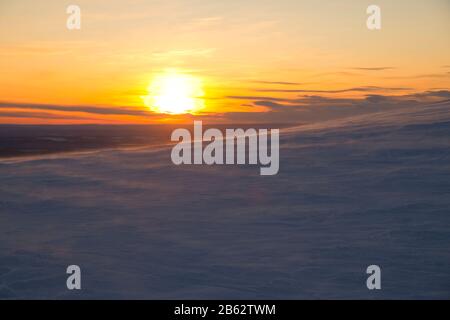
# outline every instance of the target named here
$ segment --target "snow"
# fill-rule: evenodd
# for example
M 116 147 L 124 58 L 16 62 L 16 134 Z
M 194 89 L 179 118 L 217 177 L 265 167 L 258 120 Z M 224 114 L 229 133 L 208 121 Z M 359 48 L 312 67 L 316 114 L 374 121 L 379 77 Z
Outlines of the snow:
M 450 102 L 422 107 L 387 111 L 282 130 L 280 140 L 280 170 L 277 176 L 259 176 L 258 166 L 174 166 L 170 159 L 170 147 L 129 150 L 111 150 L 88 153 L 0 161 L 0 298 L 75 299 L 79 298 L 218 299 L 411 298 L 450 298 Z M 66 267 L 73 263 L 82 268 L 82 291 L 66 290 Z M 382 291 L 369 291 L 366 287 L 366 268 L 374 263 L 382 269 Z

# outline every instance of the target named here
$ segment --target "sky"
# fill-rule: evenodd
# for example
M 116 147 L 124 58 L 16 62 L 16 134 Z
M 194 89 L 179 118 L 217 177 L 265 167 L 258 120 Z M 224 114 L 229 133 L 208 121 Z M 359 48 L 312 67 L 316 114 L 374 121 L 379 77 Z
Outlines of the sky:
M 236 0 L 220 1 L 202 0 L 122 1 L 112 0 L 64 1 L 0 0 L 0 123 L 26 124 L 111 123 L 153 123 L 188 122 L 195 118 L 213 122 L 309 122 L 379 110 L 383 108 L 404 107 L 420 103 L 450 99 L 450 0 L 339 0 L 309 1 L 303 0 Z M 159 99 L 183 90 L 183 78 L 190 86 L 195 82 L 195 100 L 201 102 L 193 114 L 167 114 L 151 105 Z M 366 27 L 367 7 L 374 3 L 381 8 L 382 30 L 370 30 Z M 73 3 L 81 8 L 81 30 L 68 30 L 66 8 Z M 155 83 L 168 74 L 177 74 L 167 95 L 155 94 Z M 180 101 L 189 103 L 185 96 Z

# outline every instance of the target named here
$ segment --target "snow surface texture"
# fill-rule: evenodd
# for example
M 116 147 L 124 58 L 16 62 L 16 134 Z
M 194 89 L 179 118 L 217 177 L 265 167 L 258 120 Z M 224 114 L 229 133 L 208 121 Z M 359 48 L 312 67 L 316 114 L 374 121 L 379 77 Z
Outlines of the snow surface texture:
M 119 298 L 187 299 L 218 298 L 290 299 L 307 298 L 450 298 L 450 103 L 443 103 L 420 108 L 403 109 L 284 130 L 281 138 L 280 171 L 277 176 L 262 177 L 257 166 L 174 166 L 170 160 L 170 148 L 155 149 L 103 151 L 96 153 L 0 161 L 0 298 Z M 366 287 L 366 267 L 374 263 L 382 268 L 382 291 L 369 291 Z M 82 270 L 82 291 L 66 290 L 66 266 L 78 264 Z

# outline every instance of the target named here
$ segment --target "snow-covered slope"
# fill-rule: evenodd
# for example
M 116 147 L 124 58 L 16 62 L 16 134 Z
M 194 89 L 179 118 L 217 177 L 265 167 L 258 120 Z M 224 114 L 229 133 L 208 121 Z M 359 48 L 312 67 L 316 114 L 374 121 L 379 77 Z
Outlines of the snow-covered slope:
M 240 166 L 173 166 L 170 160 L 170 149 L 121 150 L 66 156 L 51 156 L 35 159 L 2 161 L 0 167 L 0 298 L 317 298 L 450 298 L 450 102 L 418 108 L 404 109 L 288 129 L 281 136 L 280 171 L 277 176 L 260 176 L 258 167 Z M 82 267 L 82 291 L 67 291 L 65 268 L 73 263 Z M 374 292 L 366 289 L 366 267 L 373 264 L 382 267 L 382 291 Z

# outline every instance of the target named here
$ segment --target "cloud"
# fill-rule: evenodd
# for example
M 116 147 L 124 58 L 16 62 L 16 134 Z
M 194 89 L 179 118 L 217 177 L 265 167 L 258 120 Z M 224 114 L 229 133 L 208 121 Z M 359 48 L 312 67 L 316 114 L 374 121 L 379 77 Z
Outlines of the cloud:
M 66 106 L 62 105 L 42 104 L 17 103 L 13 102 L 0 102 L 0 110 L 6 108 L 23 109 L 44 110 L 51 111 L 74 112 L 80 112 L 99 115 L 119 115 L 142 116 L 148 117 L 156 114 L 145 110 L 141 110 L 136 108 L 126 107 L 109 107 L 87 106 Z
M 260 81 L 254 80 L 256 81 L 250 81 L 254 83 L 265 84 L 282 85 L 290 86 L 295 85 L 301 85 L 305 83 L 292 82 L 276 81 Z
M 439 79 L 444 78 L 449 78 L 450 76 L 450 74 L 447 72 L 443 72 L 445 73 L 434 73 L 424 74 L 420 74 L 405 76 L 395 76 L 383 77 L 386 79 L 412 79 L 410 78 L 418 79 L 435 78 Z
M 381 95 L 367 95 L 365 100 L 371 103 L 377 103 L 389 101 L 389 98 L 385 96 Z
M 286 102 L 291 101 L 290 99 L 273 97 L 267 96 L 227 96 L 226 98 L 230 99 L 241 100 L 263 100 L 278 101 L 282 101 Z
M 397 69 L 394 67 L 355 67 L 350 69 L 352 69 L 352 70 L 369 71 L 383 71 Z
M 274 97 L 240 96 L 235 98 L 248 101 L 249 105 L 268 108 L 266 112 L 232 113 L 224 114 L 231 121 L 248 121 L 300 123 L 305 122 L 312 122 L 335 119 L 350 116 L 376 112 L 397 108 L 407 108 L 420 105 L 426 105 L 432 103 L 447 103 L 450 99 L 450 91 L 446 90 L 441 90 L 437 91 L 429 91 L 418 93 L 395 96 L 376 94 L 368 94 L 361 98 L 347 98 L 329 97 L 317 95 L 308 95 L 290 99 L 286 99 Z
M 16 111 L 18 112 L 0 110 L 0 117 L 3 118 L 24 118 L 45 119 L 68 120 L 90 120 L 97 121 L 100 119 L 98 118 L 87 117 L 83 117 L 68 115 L 54 114 L 52 113 L 44 112 Z
M 254 105 L 259 106 L 269 107 L 271 111 L 279 111 L 283 108 L 292 108 L 292 106 L 290 106 L 278 103 L 278 102 L 264 100 L 254 101 Z M 293 107 L 297 107 L 299 106 L 295 106 Z
M 373 87 L 361 91 L 368 93 L 362 97 L 356 98 L 348 98 L 322 95 L 318 93 L 301 95 L 292 98 L 284 97 L 273 97 L 269 95 L 227 96 L 227 100 L 240 100 L 250 112 L 206 112 L 196 115 L 167 115 L 155 113 L 143 109 L 128 107 L 71 106 L 66 106 L 47 104 L 34 104 L 7 102 L 0 102 L 0 117 L 22 117 L 41 119 L 77 119 L 104 120 L 103 116 L 114 115 L 133 116 L 155 120 L 163 118 L 175 121 L 190 121 L 195 119 L 204 120 L 208 122 L 231 122 L 240 123 L 244 122 L 251 123 L 255 122 L 276 123 L 306 123 L 327 120 L 397 108 L 405 108 L 433 103 L 445 103 L 450 100 L 450 91 L 445 89 L 398 95 L 379 94 Z M 261 111 L 257 107 L 263 107 L 267 110 Z M 58 110 L 59 114 L 51 113 Z M 78 112 L 83 114 L 73 114 Z
M 320 93 L 333 94 L 338 93 L 359 92 L 363 92 L 386 91 L 405 91 L 412 90 L 412 88 L 404 87 L 388 87 L 368 86 L 363 87 L 357 87 L 344 89 L 334 90 L 328 90 L 306 89 L 257 89 L 254 91 L 261 92 L 272 92 L 295 93 Z
M 440 90 L 438 91 L 427 91 L 427 93 L 430 97 L 431 96 L 446 98 L 450 98 L 450 91 L 446 90 Z
M 446 73 L 441 73 L 427 74 L 423 74 L 414 76 L 414 78 L 446 78 L 450 77 L 450 76 L 448 72 Z

